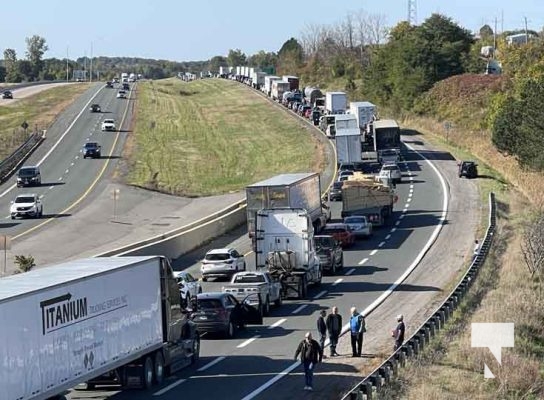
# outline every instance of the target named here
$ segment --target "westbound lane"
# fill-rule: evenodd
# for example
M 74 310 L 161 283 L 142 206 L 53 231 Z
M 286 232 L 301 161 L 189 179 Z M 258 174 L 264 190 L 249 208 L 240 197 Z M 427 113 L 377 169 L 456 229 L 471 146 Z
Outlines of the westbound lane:
M 442 216 L 443 195 L 440 182 L 433 170 L 414 153 L 410 153 L 407 160 L 404 183 L 398 185 L 399 201 L 395 206 L 395 213 L 389 226 L 376 231 L 372 240 L 358 242 L 352 249 L 345 250 L 345 268 L 338 276 L 324 276 L 322 287 L 310 289 L 309 300 L 289 300 L 279 309 L 273 308 L 262 327 L 250 327 L 231 340 L 204 337 L 202 344 L 202 358 L 198 367 L 184 371 L 167 382 L 164 388 L 156 391 L 153 397 L 176 398 L 180 396 L 198 396 L 204 393 L 211 398 L 236 399 L 257 396 L 260 388 L 293 365 L 292 356 L 295 347 L 305 331 L 310 330 L 315 331 L 315 321 L 318 310 L 336 305 L 347 320 L 350 306 L 355 305 L 361 310 L 373 302 L 401 276 L 430 238 Z M 206 249 L 216 247 L 233 246 L 242 251 L 249 251 L 251 244 L 241 228 L 236 235 L 228 235 L 215 241 L 205 248 L 189 254 L 176 262 L 176 269 L 185 269 L 199 277 L 197 260 L 201 259 Z M 139 393 L 93 392 L 93 398 L 129 399 L 151 398 L 151 393 Z M 435 286 L 399 285 L 397 291 L 438 291 Z M 205 291 L 221 290 L 222 282 L 207 282 L 202 284 Z M 89 397 L 90 393 L 74 392 L 72 399 Z M 254 259 L 250 255 L 247 260 L 248 268 L 254 268 Z M 332 205 L 334 213 L 338 215 L 339 207 L 338 203 Z
M 23 165 L 40 165 L 42 177 L 42 186 L 36 187 L 15 188 L 15 176 L 0 187 L 0 212 L 2 233 L 12 236 L 12 240 L 16 240 L 48 222 L 52 219 L 60 219 L 71 216 L 69 207 L 79 200 L 96 181 L 108 164 L 116 143 L 124 132 L 101 132 L 101 123 L 106 118 L 116 119 L 118 130 L 131 100 L 115 99 L 116 90 L 103 88 L 103 84 L 99 84 L 75 102 L 75 106 L 54 125 L 41 147 L 48 149 L 45 153 L 36 151 Z M 41 196 L 44 208 L 44 215 L 42 219 L 23 219 L 11 220 L 9 214 L 10 201 L 18 195 L 25 193 L 36 193 Z M 102 159 L 83 159 L 81 149 L 86 141 L 98 141 L 102 146 Z M 102 108 L 102 113 L 91 113 L 88 108 L 90 103 L 99 103 Z

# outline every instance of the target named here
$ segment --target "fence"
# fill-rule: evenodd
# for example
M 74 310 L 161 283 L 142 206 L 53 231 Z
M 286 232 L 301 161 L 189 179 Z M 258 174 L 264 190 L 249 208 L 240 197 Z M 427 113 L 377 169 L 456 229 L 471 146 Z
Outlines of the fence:
M 407 358 L 418 354 L 444 326 L 460 303 L 474 281 L 479 270 L 486 258 L 493 240 L 496 227 L 496 205 L 494 192 L 489 194 L 489 221 L 487 230 L 479 252 L 456 287 L 445 300 L 436 310 L 415 332 L 405 343 L 386 360 L 345 395 L 341 400 L 372 400 L 375 394 L 397 374 L 398 368 L 404 366 Z
M 31 134 L 26 141 L 21 144 L 15 151 L 0 163 L 0 184 L 6 181 L 20 164 L 24 161 L 45 138 L 46 130 L 36 131 Z

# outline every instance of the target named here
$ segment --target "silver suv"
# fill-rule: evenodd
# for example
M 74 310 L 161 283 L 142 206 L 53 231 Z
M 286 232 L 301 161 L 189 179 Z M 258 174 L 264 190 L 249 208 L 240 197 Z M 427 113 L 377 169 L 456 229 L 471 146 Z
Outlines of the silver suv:
M 400 183 L 402 179 L 402 175 L 401 171 L 399 167 L 396 163 L 385 163 L 382 167 L 376 179 L 377 181 L 385 183 L 390 180 L 394 183 Z

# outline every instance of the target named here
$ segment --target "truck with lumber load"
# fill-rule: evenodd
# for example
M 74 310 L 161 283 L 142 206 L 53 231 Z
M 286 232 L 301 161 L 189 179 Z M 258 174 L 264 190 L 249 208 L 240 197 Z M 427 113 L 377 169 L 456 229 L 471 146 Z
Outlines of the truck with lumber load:
M 282 297 L 295 297 L 299 299 L 307 298 L 308 286 L 312 284 L 317 285 L 321 284 L 322 272 L 314 241 L 314 231 L 311 217 L 305 209 L 299 208 L 275 208 L 259 210 L 256 215 L 256 232 L 255 243 L 256 267 L 257 271 L 267 271 L 272 277 L 280 282 Z
M 344 114 L 347 109 L 347 94 L 344 92 L 326 92 L 325 97 L 325 110 L 326 114 Z
M 222 287 L 222 291 L 231 294 L 240 301 L 248 301 L 248 296 L 258 294 L 254 302 L 249 301 L 248 304 L 260 307 L 261 315 L 268 315 L 270 308 L 270 304 L 274 303 L 278 308 L 282 303 L 281 285 L 280 281 L 267 272 L 253 271 L 243 271 L 233 275 L 230 284 Z
M 342 210 L 341 214 L 342 218 L 353 215 L 362 215 L 367 217 L 374 227 L 384 225 L 387 219 L 392 215 L 394 203 L 398 200 L 394 190 L 390 187 L 376 182 L 374 175 L 366 175 L 356 171 L 352 176 L 349 176 L 347 180 L 343 182 L 342 189 Z
M 166 373 L 172 373 L 199 360 L 200 340 L 196 325 L 190 319 L 190 311 L 182 306 L 179 288 L 168 260 L 160 256 L 140 257 L 101 257 L 76 260 L 0 279 L 0 313 L 2 320 L 0 350 L 2 365 L 0 372 L 0 398 L 34 400 L 64 398 L 65 391 L 81 383 L 86 383 L 89 390 L 97 384 L 116 384 L 125 387 L 137 386 L 145 389 L 163 382 Z
M 283 94 L 288 91 L 290 87 L 290 83 L 284 81 L 276 80 L 272 82 L 271 94 L 271 98 L 276 101 L 280 101 L 280 103 L 283 99 Z
M 382 163 L 382 153 L 389 153 L 392 151 L 396 152 L 400 158 L 401 153 L 401 149 L 400 128 L 398 124 L 395 120 L 377 120 L 373 122 L 373 138 L 374 146 L 378 161 Z
M 255 231 L 255 222 L 256 214 L 259 210 L 264 209 L 289 207 L 292 208 L 302 208 L 306 210 L 310 216 L 314 228 L 317 232 L 325 225 L 330 218 L 330 209 L 322 202 L 321 195 L 322 191 L 320 181 L 320 175 L 317 173 L 294 173 L 290 174 L 281 174 L 246 187 L 247 219 L 247 225 L 249 237 L 253 239 Z

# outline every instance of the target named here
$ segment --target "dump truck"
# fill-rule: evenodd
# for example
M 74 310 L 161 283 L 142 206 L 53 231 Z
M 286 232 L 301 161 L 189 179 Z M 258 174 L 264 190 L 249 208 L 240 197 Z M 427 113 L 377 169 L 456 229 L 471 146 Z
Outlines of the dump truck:
M 0 313 L 2 320 L 0 351 L 2 362 L 0 370 L 0 398 L 34 400 L 64 398 L 65 391 L 85 382 L 90 390 L 97 384 L 116 384 L 122 387 L 138 387 L 146 389 L 163 382 L 166 372 L 171 373 L 199 360 L 200 340 L 196 326 L 190 319 L 191 311 L 182 306 L 179 288 L 168 259 L 160 256 L 136 257 L 101 257 L 76 260 L 0 279 Z
M 314 241 L 314 231 L 310 215 L 305 209 L 297 208 L 276 208 L 259 210 L 256 215 L 256 245 L 255 250 L 257 271 L 267 271 L 273 278 L 281 283 L 281 290 L 282 298 L 294 297 L 300 299 L 307 298 L 309 284 L 320 285 L 322 278 L 322 270 Z
M 352 176 L 349 176 L 347 180 L 343 182 L 342 189 L 342 210 L 341 214 L 342 218 L 353 215 L 362 215 L 367 217 L 374 227 L 378 227 L 384 225 L 393 212 L 393 207 L 398 198 L 394 190 L 390 187 L 375 181 L 375 175 L 366 175 L 356 171 Z

